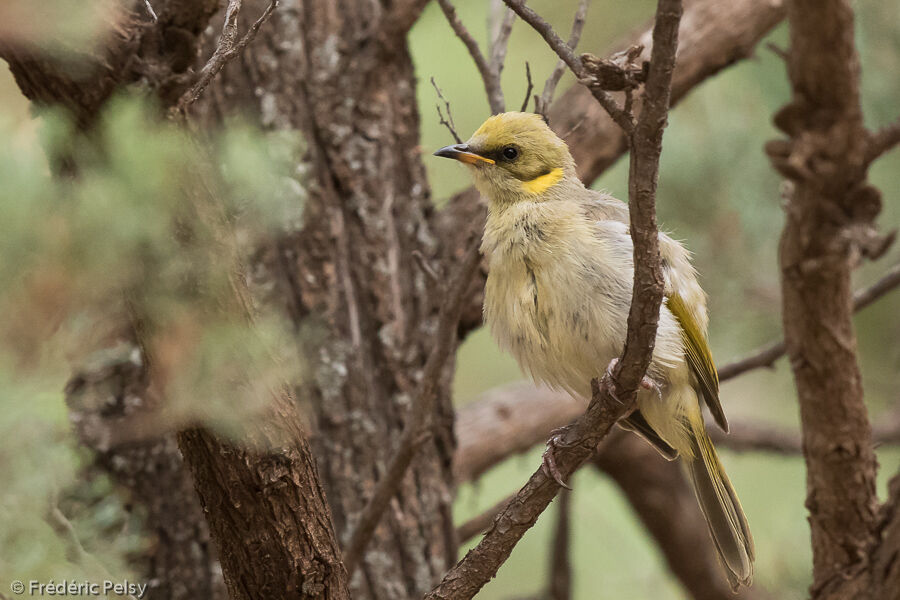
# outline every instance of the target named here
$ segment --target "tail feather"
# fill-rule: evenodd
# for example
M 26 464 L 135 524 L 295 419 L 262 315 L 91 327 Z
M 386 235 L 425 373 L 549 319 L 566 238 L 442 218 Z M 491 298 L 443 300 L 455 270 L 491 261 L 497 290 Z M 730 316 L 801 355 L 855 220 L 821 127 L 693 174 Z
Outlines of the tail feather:
M 694 489 L 721 561 L 726 569 L 730 585 L 736 590 L 739 585 L 751 585 L 755 552 L 749 526 L 736 494 L 726 474 L 703 424 L 690 427 L 693 457 L 684 456 L 684 461 L 687 466 Z

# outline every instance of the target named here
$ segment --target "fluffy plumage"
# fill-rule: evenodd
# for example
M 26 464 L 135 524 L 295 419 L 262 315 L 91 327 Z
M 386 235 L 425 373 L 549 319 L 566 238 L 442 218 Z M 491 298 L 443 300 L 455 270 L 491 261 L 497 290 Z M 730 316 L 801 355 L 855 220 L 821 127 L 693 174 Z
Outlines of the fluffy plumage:
M 536 114 L 506 113 L 489 118 L 465 144 L 441 149 L 435 154 L 465 161 L 480 192 L 489 202 L 482 249 L 490 264 L 485 294 L 484 317 L 500 347 L 513 354 L 523 369 L 536 380 L 578 396 L 590 397 L 590 379 L 601 376 L 607 366 L 623 349 L 632 289 L 633 257 L 626 205 L 609 195 L 585 188 L 575 173 L 575 164 L 566 146 Z M 718 382 L 706 335 L 708 321 L 705 296 L 685 248 L 667 235 L 659 234 L 666 297 L 661 309 L 656 344 L 647 375 L 660 385 L 661 394 L 648 389 L 638 393 L 638 410 L 621 425 L 641 434 L 668 458 L 683 457 L 711 532 L 732 586 L 751 583 L 753 544 L 745 516 L 705 430 L 700 401 L 705 401 L 717 423 L 727 431 L 727 422 L 718 399 Z

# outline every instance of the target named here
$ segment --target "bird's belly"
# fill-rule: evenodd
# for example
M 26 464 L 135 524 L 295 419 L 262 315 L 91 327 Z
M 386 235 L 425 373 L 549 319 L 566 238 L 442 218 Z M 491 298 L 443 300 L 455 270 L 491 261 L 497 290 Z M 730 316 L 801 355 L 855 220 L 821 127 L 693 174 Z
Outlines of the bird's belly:
M 610 361 L 620 355 L 624 347 L 631 296 L 631 280 L 610 269 L 605 271 L 602 264 L 586 264 L 578 260 L 567 261 L 558 257 L 551 261 L 539 262 L 527 257 L 523 260 L 492 261 L 485 292 L 485 319 L 500 347 L 513 355 L 521 367 L 535 380 L 582 397 L 590 397 L 590 379 L 602 376 Z M 679 324 L 664 306 L 661 311 L 656 343 L 648 375 L 665 388 L 670 383 L 686 381 L 687 375 Z M 654 403 L 660 399 L 648 397 L 647 402 Z
M 584 397 L 590 395 L 590 380 L 601 375 L 609 362 L 619 354 L 624 343 L 628 304 L 616 301 L 612 290 L 607 290 L 589 273 L 580 272 L 577 266 L 558 267 L 522 262 L 517 265 L 492 266 L 486 289 L 485 316 L 493 334 L 502 348 L 513 354 L 522 368 L 536 380 Z

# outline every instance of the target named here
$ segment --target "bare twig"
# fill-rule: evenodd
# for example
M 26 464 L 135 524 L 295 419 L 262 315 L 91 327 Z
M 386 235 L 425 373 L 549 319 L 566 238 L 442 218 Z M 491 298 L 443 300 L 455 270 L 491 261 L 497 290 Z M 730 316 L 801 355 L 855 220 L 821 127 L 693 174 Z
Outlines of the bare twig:
M 449 102 L 444 96 L 442 91 L 436 83 L 433 75 L 430 79 L 438 97 L 444 104 L 447 115 L 445 119 L 440 107 L 440 104 L 436 104 L 437 111 L 440 119 L 439 123 L 447 128 L 456 142 L 457 144 L 462 143 L 462 140 L 458 134 L 455 127 Z
M 442 279 L 442 277 L 432 264 L 431 265 L 424 255 L 420 250 L 413 250 L 412 255 L 417 264 L 433 283 L 439 283 Z
M 771 367 L 775 361 L 784 356 L 786 350 L 784 341 L 780 340 L 766 345 L 746 357 L 722 366 L 718 370 L 719 380 L 722 381 L 733 378 L 746 372 L 761 367 Z M 875 283 L 854 293 L 853 300 L 853 311 L 859 311 L 868 306 L 887 293 L 900 286 L 900 263 L 892 267 Z
M 866 162 L 870 163 L 883 154 L 889 151 L 900 143 L 900 118 L 892 123 L 875 132 L 871 135 L 866 154 Z
M 586 412 L 558 437 L 554 454 L 557 470 L 566 479 L 588 458 L 617 421 L 633 409 L 638 386 L 646 371 L 652 355 L 663 292 L 655 214 L 655 195 L 662 136 L 669 104 L 672 74 L 677 46 L 677 32 L 682 11 L 680 0 L 659 0 L 653 37 L 654 43 L 644 108 L 632 135 L 633 148 L 629 187 L 629 209 L 635 259 L 634 288 L 624 351 L 613 372 L 591 382 L 592 397 Z M 540 467 L 499 516 L 481 542 L 447 573 L 439 585 L 426 596 L 426 600 L 472 598 L 497 572 L 521 537 L 536 521 L 560 489 L 559 484 Z M 532 26 L 542 21 L 546 32 L 552 32 L 547 23 L 520 2 L 504 1 Z
M 603 90 L 596 86 L 591 85 L 587 78 L 588 74 L 585 70 L 581 60 L 553 29 L 550 24 L 534 11 L 525 5 L 524 0 L 504 0 L 517 14 L 540 34 L 551 48 L 570 68 L 580 82 L 584 83 L 594 97 L 621 128 L 630 135 L 635 125 L 633 119 L 618 106 L 613 98 Z
M 476 66 L 482 78 L 492 114 L 496 114 L 504 111 L 505 104 L 498 74 L 493 71 L 474 38 L 459 18 L 450 0 L 438 0 L 438 3 L 453 31 L 466 47 Z
M 428 423 L 441 372 L 451 351 L 455 348 L 457 338 L 456 333 L 460 312 L 476 270 L 480 263 L 479 245 L 477 237 L 473 234 L 470 239 L 468 251 L 446 288 L 445 299 L 440 308 L 433 349 L 429 355 L 423 368 L 422 377 L 410 415 L 388 467 L 360 515 L 358 524 L 344 553 L 344 564 L 351 577 L 359 563 L 381 517 L 402 481 L 420 445 L 427 435 Z
M 570 524 L 572 494 L 571 490 L 562 490 L 558 499 L 556 529 L 554 536 L 551 556 L 550 573 L 549 600 L 570 600 L 572 592 L 572 567 L 570 557 L 570 547 L 571 543 Z
M 271 0 L 261 16 L 251 26 L 242 38 L 238 41 L 238 17 L 242 4 L 242 0 L 229 0 L 225 15 L 223 30 L 216 49 L 212 56 L 201 70 L 197 79 L 193 86 L 183 94 L 173 108 L 175 112 L 182 113 L 200 97 L 214 77 L 221 71 L 228 62 L 239 55 L 255 38 L 260 28 L 271 16 L 278 5 L 279 0 Z
M 146 8 L 154 23 L 158 22 L 158 17 L 149 0 L 144 0 L 145 8 Z
M 496 31 L 489 30 L 488 51 L 490 68 L 495 77 L 499 79 L 504 66 L 508 48 L 508 42 L 516 16 L 515 12 L 508 8 L 504 8 L 504 17 Z M 497 2 L 498 5 L 502 7 L 502 2 Z
M 551 105 L 556 88 L 564 73 L 566 68 L 566 63 L 560 58 L 546 81 L 542 92 L 539 98 L 536 102 L 535 111 L 543 116 L 547 120 L 550 105 Z M 568 47 L 574 52 L 578 45 L 583 29 L 590 0 L 580 0 L 574 19 L 569 39 L 567 43 Z
M 526 112 L 531 96 L 531 94 L 534 88 L 530 65 L 527 60 L 525 63 L 526 69 L 526 80 L 527 84 L 526 91 L 522 106 L 520 110 L 522 112 Z M 537 110 L 538 96 L 535 96 L 536 112 L 541 112 Z

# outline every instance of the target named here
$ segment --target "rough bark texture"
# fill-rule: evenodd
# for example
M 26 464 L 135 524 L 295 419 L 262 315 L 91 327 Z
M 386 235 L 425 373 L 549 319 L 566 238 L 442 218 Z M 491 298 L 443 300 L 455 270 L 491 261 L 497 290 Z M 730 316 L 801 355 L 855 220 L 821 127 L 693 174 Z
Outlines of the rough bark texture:
M 877 597 L 884 573 L 872 571 L 873 547 L 879 546 L 877 497 L 875 491 L 876 462 L 856 354 L 857 346 L 852 320 L 851 266 L 863 239 L 871 237 L 874 220 L 880 210 L 880 193 L 866 183 L 867 135 L 863 125 L 859 94 L 859 62 L 855 47 L 852 8 L 847 0 L 794 0 L 788 3 L 791 44 L 788 67 L 793 93 L 791 102 L 775 116 L 776 125 L 791 137 L 786 141 L 771 142 L 767 148 L 776 168 L 793 182 L 786 196 L 786 222 L 780 246 L 783 317 L 786 346 L 797 387 L 803 434 L 803 449 L 807 467 L 807 503 L 812 538 L 814 598 L 850 598 Z
M 428 186 L 420 157 L 414 74 L 402 27 L 388 3 L 348 0 L 332 2 L 285 0 L 251 47 L 226 69 L 197 107 L 200 117 L 213 119 L 241 109 L 260 116 L 263 127 L 300 131 L 308 144 L 309 192 L 302 229 L 275 243 L 261 259 L 268 278 L 278 283 L 271 299 L 285 306 L 299 324 L 317 323 L 321 342 L 309 353 L 316 375 L 300 385 L 300 401 L 313 420 L 315 450 L 340 539 L 347 541 L 368 498 L 388 465 L 405 422 L 432 342 L 439 292 L 412 257 L 417 248 L 430 261 L 439 251 L 427 219 L 431 211 Z M 421 448 L 376 532 L 353 580 L 354 598 L 420 598 L 454 559 L 456 550 L 450 511 L 453 485 L 450 463 L 454 446 L 449 390 L 451 364 L 442 369 L 431 419 L 433 436 Z M 263 3 L 248 3 L 248 15 L 261 10 Z M 422 2 L 406 7 L 417 14 Z
M 265 600 L 281 598 L 343 600 L 350 599 L 346 576 L 330 520 L 329 508 L 317 476 L 315 461 L 300 425 L 295 405 L 288 395 L 276 400 L 266 423 L 254 428 L 254 440 L 242 440 L 241 446 L 226 442 L 207 430 L 193 428 L 178 435 L 179 446 L 191 470 L 217 546 L 230 598 L 234 600 Z M 258 447 L 247 447 L 248 441 Z
M 64 106 L 85 129 L 91 124 L 105 101 L 121 86 L 141 81 L 145 84 L 167 105 L 176 99 L 186 83 L 186 72 L 196 62 L 199 37 L 219 7 L 219 0 L 154 0 L 153 5 L 159 19 L 157 24 L 152 22 L 141 0 L 121 3 L 119 11 L 109 16 L 110 30 L 99 47 L 80 56 L 67 56 L 65 60 L 59 60 L 27 46 L 0 43 L 0 58 L 6 60 L 22 92 L 38 106 Z
M 193 475 L 211 531 L 216 542 L 231 599 L 313 598 L 349 598 L 347 577 L 343 567 L 328 508 L 295 401 L 287 394 L 275 393 L 263 419 L 247 424 L 247 436 L 239 443 L 227 442 L 205 429 L 192 429 L 179 434 L 179 447 Z M 107 99 L 118 86 L 140 81 L 156 94 L 164 106 L 176 100 L 193 77 L 180 75 L 196 61 L 199 35 L 219 3 L 206 0 L 193 2 L 154 2 L 160 18 L 158 25 L 139 20 L 137 13 L 124 16 L 116 32 L 95 55 L 82 57 L 79 69 L 73 69 L 49 56 L 37 56 L 29 49 L 2 47 L 0 55 L 8 61 L 23 92 L 38 104 L 59 104 L 69 109 L 83 129 L 89 127 Z M 179 490 L 189 477 L 174 461 L 174 443 L 171 437 L 147 443 L 147 452 L 127 452 L 111 459 L 117 464 L 131 464 L 129 475 L 150 498 L 146 501 L 151 511 L 157 508 L 153 496 Z M 169 556 L 156 552 L 150 559 L 162 561 L 176 571 L 162 575 L 173 582 L 188 576 L 171 563 L 197 543 L 190 531 L 205 534 L 205 529 L 195 522 L 161 550 L 173 550 Z M 170 506 L 177 519 L 189 520 L 199 514 L 196 501 L 183 507 Z M 237 297 L 230 301 L 246 307 L 246 279 L 239 275 L 232 281 Z M 73 391 L 82 389 L 84 382 L 74 381 Z M 191 597 L 210 597 L 198 589 Z M 180 496 L 173 494 L 169 501 L 176 504 Z M 163 469 L 157 469 L 162 459 L 166 459 Z M 198 197 L 198 202 L 216 201 Z M 162 458 L 153 448 L 162 448 Z
M 149 549 L 132 558 L 141 574 L 150 585 L 148 595 L 164 600 L 191 600 L 196 599 L 225 600 L 227 595 L 203 511 L 197 498 L 192 478 L 185 468 L 173 435 L 151 435 L 139 440 L 124 441 L 134 431 L 132 425 L 141 422 L 156 409 L 147 395 L 146 376 L 137 358 L 139 351 L 133 346 L 127 346 L 116 356 L 75 374 L 66 387 L 69 417 L 82 444 L 95 452 L 95 463 L 90 468 L 104 472 L 127 493 L 126 507 L 143 515 L 143 534 L 149 537 Z

